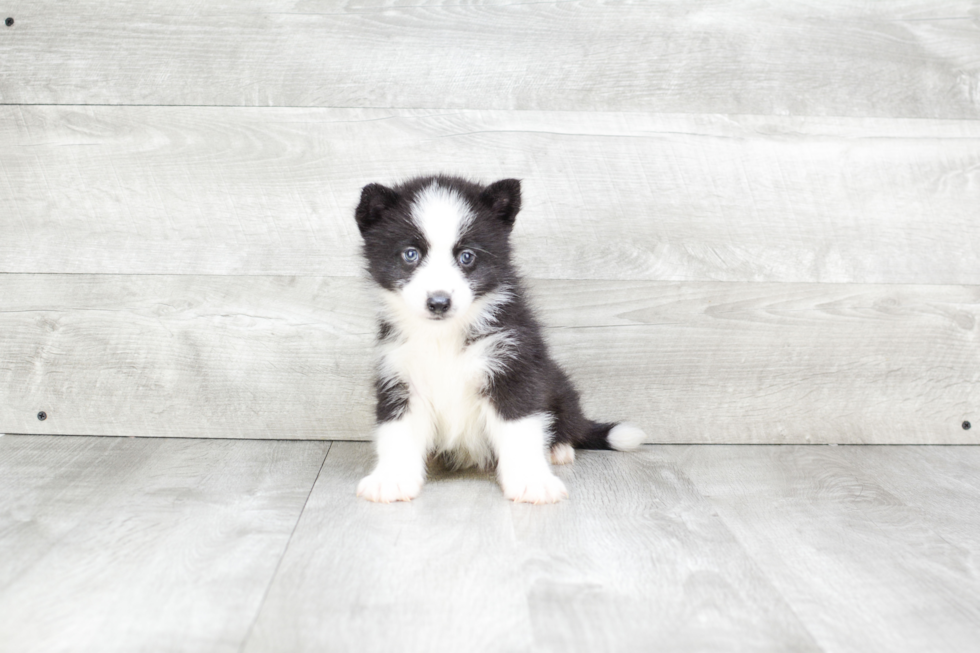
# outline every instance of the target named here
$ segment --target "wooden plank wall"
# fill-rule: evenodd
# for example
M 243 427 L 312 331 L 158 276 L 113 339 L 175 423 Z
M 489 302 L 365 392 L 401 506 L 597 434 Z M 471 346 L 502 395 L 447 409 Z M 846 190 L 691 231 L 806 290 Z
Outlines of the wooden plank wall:
M 522 177 L 526 199 L 514 239 L 558 358 L 572 371 L 596 417 L 632 419 L 656 442 L 976 442 L 980 413 L 980 2 L 825 3 L 589 2 L 134 2 L 11 2 L 0 9 L 15 20 L 0 31 L 0 432 L 161 436 L 366 439 L 370 430 L 371 296 L 361 278 L 353 210 L 361 185 L 442 170 L 483 180 Z

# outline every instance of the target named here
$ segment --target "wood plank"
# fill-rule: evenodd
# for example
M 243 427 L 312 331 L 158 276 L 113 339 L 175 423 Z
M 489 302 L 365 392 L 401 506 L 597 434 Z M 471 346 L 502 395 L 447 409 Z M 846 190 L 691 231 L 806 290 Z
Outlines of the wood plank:
M 541 511 L 531 506 L 514 506 L 515 536 L 529 550 L 526 566 L 529 605 L 540 650 L 559 651 L 772 651 L 820 651 L 816 642 L 759 568 L 719 519 L 712 506 L 675 465 L 656 454 L 656 448 L 644 447 L 639 453 L 579 452 L 573 465 L 557 469 L 570 491 L 570 499 L 553 510 Z
M 31 652 L 94 650 L 103 651 L 239 651 L 326 454 L 330 443 L 45 437 L 7 435 L 0 442 L 0 649 Z
M 372 311 L 352 278 L 326 278 L 61 275 L 0 275 L 4 339 L 0 340 L 0 407 L 4 417 L 0 432 L 93 435 L 259 438 L 367 438 L 372 424 L 371 346 L 374 338 Z M 47 419 L 42 422 L 35 415 L 46 410 Z
M 788 284 L 682 284 L 550 282 L 536 286 L 536 295 L 542 298 L 556 356 L 582 385 L 586 410 L 606 418 L 638 420 L 653 442 L 821 443 L 977 443 L 977 430 L 962 430 L 962 422 L 980 414 L 980 353 L 977 343 L 980 317 L 980 287 L 966 287 Z
M 0 32 L 0 103 L 388 107 L 595 110 L 951 118 L 980 118 L 980 28 L 975 19 L 975 4 L 969 1 L 874 3 L 748 3 L 732 5 L 677 0 L 616 2 L 598 1 L 535 3 L 371 0 L 319 3 L 262 0 L 210 2 L 205 6 L 189 1 L 49 3 L 15 0 L 4 8 L 17 22 Z
M 370 471 L 375 458 L 369 444 L 338 442 L 333 445 L 243 651 L 475 651 L 526 650 L 532 638 L 522 571 L 523 554 L 513 539 L 510 505 L 491 478 L 476 472 L 434 475 L 414 502 L 376 505 L 355 497 L 356 482 Z
M 709 499 L 737 539 L 755 559 L 823 649 L 831 653 L 847 651 L 973 651 L 980 636 L 980 581 L 974 550 L 947 540 L 933 525 L 945 519 L 942 512 L 926 516 L 876 482 L 876 474 L 886 461 L 866 472 L 861 462 L 879 455 L 849 447 L 775 448 L 733 447 L 663 448 L 665 457 L 675 463 Z M 925 491 L 936 482 L 946 484 L 949 470 L 934 466 L 903 477 L 909 492 Z M 970 492 L 959 491 L 948 496 L 959 513 L 973 512 L 972 539 L 980 534 L 975 508 L 978 497 L 975 488 Z M 980 449 L 962 448 L 956 454 L 969 460 L 973 477 L 980 473 Z
M 525 202 L 514 237 L 522 266 L 532 277 L 631 280 L 980 284 L 980 251 L 974 244 L 980 194 L 980 122 L 556 112 L 510 112 L 128 107 L 6 107 L 0 107 L 0 205 L 0 272 L 34 273 L 359 275 L 359 237 L 352 216 L 361 186 L 370 181 L 393 182 L 416 173 L 446 171 L 486 180 L 523 177 Z
M 557 469 L 572 494 L 562 505 L 538 507 L 509 504 L 487 474 L 435 470 L 420 498 L 411 504 L 374 505 L 353 497 L 355 482 L 374 462 L 367 443 L 334 443 L 324 462 L 328 443 L 7 436 L 0 441 L 0 648 L 20 651 L 105 650 L 293 650 L 637 650 L 656 642 L 661 650 L 809 651 L 972 651 L 980 634 L 977 502 L 980 498 L 980 447 L 645 447 L 638 453 L 586 452 L 571 466 Z M 286 542 L 315 477 L 315 484 L 287 548 Z M 258 603 L 280 555 L 281 561 L 261 608 Z
M 0 440 L 0 487 L 4 488 L 0 513 L 0 545 L 4 554 L 0 560 L 0 588 L 9 588 L 23 572 L 34 567 L 57 547 L 59 541 L 88 518 L 89 514 L 113 498 L 121 485 L 132 481 L 132 477 L 163 444 L 164 440 L 142 439 L 133 443 L 119 438 L 58 438 L 43 436 L 23 436 L 9 435 Z M 106 464 L 110 456 L 114 463 Z
M 974 443 L 978 430 L 962 430 L 963 419 L 980 424 L 980 347 L 980 287 L 855 285 L 536 281 L 532 287 L 556 357 L 568 368 L 581 390 L 588 413 L 598 418 L 632 421 L 645 428 L 652 442 L 861 443 Z M 0 275 L 0 432 L 216 437 L 367 439 L 372 425 L 371 356 L 374 328 L 370 295 L 357 279 L 325 278 L 69 275 Z
M 411 504 L 377 505 L 353 498 L 357 478 L 368 472 L 374 458 L 367 443 L 336 443 L 332 448 L 244 650 L 250 653 L 266 651 L 427 651 L 636 650 L 638 644 L 664 643 L 663 650 L 818 650 L 806 631 L 690 484 L 667 465 L 650 463 L 645 455 L 589 452 L 572 467 L 559 470 L 569 485 L 572 499 L 555 506 L 514 505 L 504 500 L 493 479 L 483 474 L 438 472 Z
M 958 550 L 976 576 L 980 578 L 980 514 L 977 507 L 980 503 L 980 447 L 857 447 L 843 453 L 850 467 L 859 469 L 862 475 L 915 511 L 917 523 L 929 528 Z

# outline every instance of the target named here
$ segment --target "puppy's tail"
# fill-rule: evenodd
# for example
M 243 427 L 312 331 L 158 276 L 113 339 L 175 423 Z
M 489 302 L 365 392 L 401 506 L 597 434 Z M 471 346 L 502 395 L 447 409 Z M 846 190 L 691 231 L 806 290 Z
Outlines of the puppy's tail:
M 613 449 L 621 451 L 627 451 L 637 448 L 646 438 L 646 434 L 638 427 L 625 423 L 607 423 L 591 422 L 589 433 L 585 441 L 576 445 L 577 448 L 590 449 Z

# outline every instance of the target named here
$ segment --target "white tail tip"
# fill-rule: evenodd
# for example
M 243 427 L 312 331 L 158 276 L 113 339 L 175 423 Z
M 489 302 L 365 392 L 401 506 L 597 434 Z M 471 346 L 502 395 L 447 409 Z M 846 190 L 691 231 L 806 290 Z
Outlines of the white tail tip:
M 637 448 L 646 438 L 645 433 L 637 427 L 626 423 L 621 423 L 612 428 L 609 432 L 607 438 L 609 445 L 614 449 L 622 451 L 627 451 Z

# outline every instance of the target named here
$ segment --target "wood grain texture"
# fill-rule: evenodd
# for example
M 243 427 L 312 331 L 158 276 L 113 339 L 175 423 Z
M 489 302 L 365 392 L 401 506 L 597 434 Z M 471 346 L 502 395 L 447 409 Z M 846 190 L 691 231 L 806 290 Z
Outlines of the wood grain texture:
M 863 475 L 915 512 L 918 523 L 929 528 L 956 549 L 975 578 L 980 578 L 980 511 L 980 450 L 975 448 L 945 447 L 907 447 L 867 448 L 860 447 L 843 453 L 851 468 L 858 468 Z M 925 482 L 909 482 L 921 478 Z
M 851 651 L 973 651 L 980 636 L 980 575 L 974 547 L 980 530 L 976 509 L 979 489 L 956 479 L 966 467 L 974 479 L 980 470 L 980 449 L 973 447 L 938 453 L 933 449 L 901 449 L 897 455 L 889 448 L 813 448 L 693 447 L 663 449 L 664 456 L 688 474 L 699 491 L 708 496 L 727 526 L 758 563 L 820 645 L 828 653 Z M 920 493 L 935 495 L 935 486 L 946 488 L 946 505 L 916 500 L 910 506 L 903 497 Z M 897 457 L 926 464 L 905 465 L 902 494 L 892 494 L 893 481 L 903 468 L 892 464 Z M 967 528 L 966 537 L 947 539 L 950 528 Z M 891 480 L 877 482 L 882 469 Z
M 0 271 L 21 273 L 250 274 L 358 275 L 360 238 L 352 216 L 362 185 L 372 181 L 394 182 L 410 175 L 443 171 L 484 179 L 523 177 L 525 202 L 514 237 L 523 268 L 530 276 L 543 278 L 815 282 L 980 284 L 980 251 L 974 244 L 980 198 L 980 122 L 580 113 L 117 107 L 0 107 L 0 206 Z
M 540 651 L 819 651 L 819 647 L 790 608 L 720 520 L 712 507 L 678 467 L 656 455 L 656 449 L 645 447 L 638 452 L 579 452 L 573 465 L 557 469 L 570 491 L 570 498 L 553 510 L 539 511 L 530 506 L 513 506 L 514 536 L 528 551 L 525 567 L 529 607 Z
M 355 483 L 374 463 L 368 444 L 334 443 L 244 651 L 251 653 L 266 651 L 579 651 L 636 650 L 657 642 L 657 650 L 734 650 L 738 651 L 817 650 L 807 632 L 687 480 L 668 465 L 649 463 L 646 455 L 588 452 L 571 468 L 560 469 L 573 498 L 556 506 L 515 505 L 505 500 L 493 479 L 485 474 L 437 472 L 411 504 L 376 505 L 354 498 Z
M 975 1 L 811 4 L 806 2 L 719 4 L 678 0 L 618 2 L 392 2 L 388 0 L 317 2 L 189 2 L 39 3 L 22 0 L 6 4 L 4 11 L 16 17 L 16 25 L 0 31 L 0 102 L 7 104 L 97 104 L 382 107 L 644 111 L 948 118 L 980 118 L 980 28 Z
M 27 651 L 432 651 L 825 651 L 829 653 L 972 652 L 980 633 L 980 568 L 976 552 L 980 537 L 980 447 L 796 447 L 654 446 L 632 453 L 584 452 L 573 465 L 556 469 L 572 493 L 567 502 L 539 507 L 510 504 L 487 473 L 433 470 L 420 497 L 410 504 L 375 505 L 354 497 L 355 482 L 374 462 L 368 443 L 278 442 L 24 436 L 0 436 L 0 652 Z
M 373 504 L 355 497 L 356 482 L 370 471 L 375 457 L 369 444 L 338 442 L 333 445 L 243 651 L 249 653 L 260 651 L 493 651 L 526 649 L 533 636 L 524 591 L 523 554 L 513 539 L 510 505 L 491 478 L 475 472 L 431 476 L 420 498 L 411 503 Z
M 12 418 L 0 431 L 89 435 L 163 435 L 179 437 L 286 438 L 367 438 L 372 422 L 371 348 L 374 335 L 372 312 L 354 280 L 325 278 L 57 275 L 0 275 L 3 317 L 11 320 L 0 343 L 0 410 Z M 46 410 L 47 421 L 37 421 L 39 410 Z
M 976 431 L 963 431 L 962 421 L 980 413 L 980 287 L 818 285 L 812 284 L 680 284 L 551 282 L 537 285 L 556 356 L 583 386 L 587 412 L 614 419 L 637 419 L 653 442 L 860 443 L 976 443 Z
M 980 423 L 980 287 L 617 282 L 535 281 L 532 290 L 556 358 L 568 368 L 582 392 L 587 411 L 596 418 L 632 421 L 645 428 L 652 442 L 723 442 L 974 443 L 978 431 L 961 429 L 963 419 Z M 0 432 L 215 437 L 367 439 L 372 424 L 371 357 L 374 330 L 370 295 L 358 279 L 328 278 L 67 275 L 0 275 Z M 49 415 L 42 423 L 35 418 L 40 409 Z
M 7 436 L 0 438 L 0 650 L 24 652 L 93 651 L 239 651 L 326 454 L 330 443 Z

